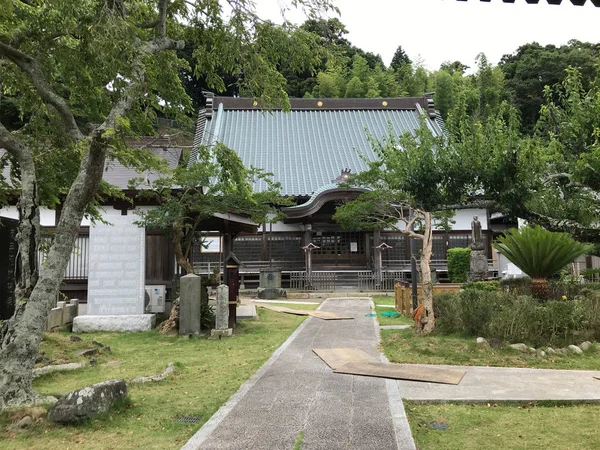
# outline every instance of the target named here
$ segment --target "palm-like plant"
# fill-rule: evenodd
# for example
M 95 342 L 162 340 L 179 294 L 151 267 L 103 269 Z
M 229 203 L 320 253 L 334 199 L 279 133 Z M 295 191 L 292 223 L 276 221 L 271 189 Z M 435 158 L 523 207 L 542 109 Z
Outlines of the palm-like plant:
M 547 299 L 549 295 L 549 290 L 547 278 L 561 269 L 578 257 L 590 251 L 592 246 L 577 242 L 567 233 L 551 232 L 539 226 L 532 227 L 528 226 L 521 229 L 510 229 L 493 244 L 494 248 L 498 250 L 532 279 L 531 290 L 534 296 L 541 299 Z

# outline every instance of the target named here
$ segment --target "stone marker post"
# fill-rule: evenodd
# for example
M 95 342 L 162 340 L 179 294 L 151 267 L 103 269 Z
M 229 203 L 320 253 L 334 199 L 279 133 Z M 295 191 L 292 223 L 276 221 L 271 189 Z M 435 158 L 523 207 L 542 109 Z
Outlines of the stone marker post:
M 211 332 L 211 337 L 228 337 L 232 336 L 232 328 L 229 328 L 229 287 L 222 284 L 217 287 L 216 302 L 216 311 L 215 309 L 216 321 L 215 328 Z
M 180 278 L 180 301 L 179 324 L 179 334 L 186 335 L 198 335 L 201 331 L 201 277 L 194 274 L 188 274 Z

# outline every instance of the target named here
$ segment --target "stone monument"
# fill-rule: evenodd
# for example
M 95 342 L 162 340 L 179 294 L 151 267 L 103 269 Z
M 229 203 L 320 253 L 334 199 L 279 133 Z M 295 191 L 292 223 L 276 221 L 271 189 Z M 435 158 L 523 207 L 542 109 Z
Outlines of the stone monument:
M 228 337 L 232 337 L 232 328 L 229 327 L 229 287 L 222 284 L 217 287 L 215 315 L 216 317 L 215 325 L 215 329 L 211 330 L 211 337 L 215 338 Z
M 486 252 L 482 234 L 482 227 L 476 215 L 471 223 L 472 237 L 470 245 L 471 250 L 470 263 L 470 269 L 468 278 L 468 282 L 485 280 L 488 276 L 488 267 L 487 252 Z
M 145 229 L 133 224 L 137 217 L 133 215 L 125 216 L 110 216 L 106 219 L 113 225 L 98 223 L 90 228 L 87 315 L 75 317 L 73 331 L 141 331 L 150 330 L 154 325 L 155 316 L 151 314 L 144 314 L 145 290 Z
M 188 274 L 180 278 L 180 300 L 179 323 L 179 334 L 184 335 L 199 335 L 201 331 L 201 277 L 194 274 Z
M 263 299 L 269 299 L 286 298 L 286 291 L 281 288 L 281 269 L 270 267 L 266 268 L 260 269 L 259 287 L 257 291 L 258 298 Z

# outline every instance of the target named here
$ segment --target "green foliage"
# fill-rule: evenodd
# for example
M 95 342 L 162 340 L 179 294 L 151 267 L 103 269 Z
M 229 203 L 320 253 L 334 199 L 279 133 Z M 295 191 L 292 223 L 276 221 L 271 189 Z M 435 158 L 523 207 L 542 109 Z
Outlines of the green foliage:
M 540 115 L 541 106 L 545 103 L 544 90 L 546 86 L 553 87 L 565 79 L 565 70 L 569 67 L 576 68 L 582 75 L 583 87 L 587 89 L 596 76 L 596 67 L 600 51 L 599 45 L 572 40 L 568 44 L 558 47 L 551 45 L 543 46 L 537 43 L 533 43 L 522 45 L 512 54 L 503 56 L 500 65 L 506 80 L 506 88 L 512 102 L 518 109 L 522 118 L 522 126 L 524 131 L 532 131 Z
M 448 275 L 451 283 L 463 283 L 467 281 L 470 268 L 470 262 L 471 248 L 453 248 L 447 250 L 448 268 Z
M 579 243 L 566 233 L 550 232 L 539 226 L 529 226 L 519 229 L 512 229 L 506 232 L 492 245 L 530 277 L 536 279 L 546 279 L 556 272 L 560 270 L 575 259 L 589 251 L 591 246 Z
M 178 167 L 170 173 L 154 182 L 151 190 L 143 194 L 155 198 L 160 205 L 155 209 L 140 212 L 139 223 L 149 229 L 161 230 L 172 239 L 179 264 L 183 264 L 189 254 L 192 244 L 199 239 L 198 233 L 201 222 L 216 213 L 234 213 L 248 216 L 257 223 L 279 220 L 279 214 L 275 208 L 277 204 L 290 204 L 289 200 L 279 195 L 279 184 L 272 181 L 269 174 L 254 168 L 246 168 L 238 155 L 231 149 L 218 142 L 212 148 L 200 147 L 197 162 L 185 167 Z M 253 192 L 252 185 L 258 182 L 264 183 L 266 187 L 259 192 Z M 191 267 L 184 267 L 189 271 Z
M 564 346 L 587 340 L 596 340 L 600 335 L 600 291 L 582 291 L 581 295 L 572 300 L 553 300 L 542 304 L 530 296 L 515 295 L 504 292 L 492 292 L 476 289 L 468 289 L 457 293 L 446 293 L 435 296 L 435 310 L 437 329 L 443 333 L 465 333 L 471 336 L 482 336 L 488 338 L 499 338 L 513 343 L 525 342 L 538 347 L 544 345 L 555 345 Z
M 360 79 L 360 78 L 355 76 L 349 81 L 346 88 L 345 97 L 350 98 L 359 98 L 364 97 L 367 91 L 364 83 Z
M 412 62 L 402 47 L 403 46 L 398 46 L 395 52 L 389 67 L 395 70 L 400 70 L 403 66 L 412 64 Z
M 500 290 L 500 282 L 496 280 L 489 281 L 479 281 L 471 282 L 463 284 L 462 289 L 467 290 L 478 290 L 490 292 L 495 292 Z

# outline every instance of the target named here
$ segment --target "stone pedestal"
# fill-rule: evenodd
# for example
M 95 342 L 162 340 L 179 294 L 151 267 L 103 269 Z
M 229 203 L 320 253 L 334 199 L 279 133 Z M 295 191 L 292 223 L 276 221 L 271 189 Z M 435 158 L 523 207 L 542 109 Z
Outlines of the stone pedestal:
M 217 288 L 215 314 L 216 318 L 215 325 L 215 329 L 211 330 L 211 337 L 228 337 L 232 336 L 232 328 L 229 327 L 229 288 L 225 285 L 219 285 Z
M 139 332 L 152 330 L 155 324 L 156 315 L 152 314 L 144 314 L 142 315 L 115 315 L 111 316 L 107 315 L 102 316 L 84 315 L 74 317 L 73 322 L 73 333 L 88 332 Z
M 281 269 L 275 268 L 260 269 L 259 287 L 257 293 L 259 299 L 271 299 L 286 298 L 286 291 L 281 288 Z
M 184 335 L 199 335 L 201 331 L 201 277 L 192 274 L 181 277 L 180 282 L 180 300 L 179 323 L 179 334 Z
M 482 281 L 488 278 L 488 265 L 487 254 L 485 250 L 472 250 L 470 260 L 470 270 L 468 278 L 468 282 L 478 281 Z

